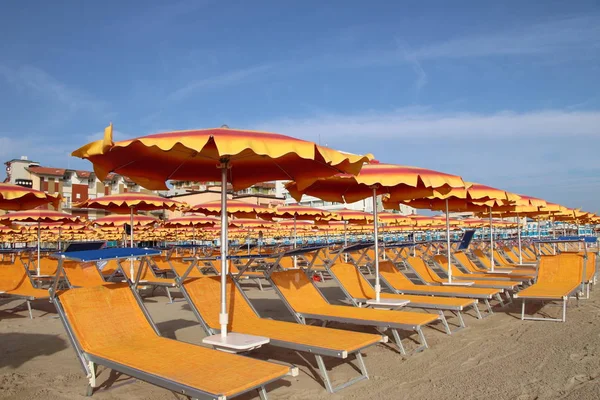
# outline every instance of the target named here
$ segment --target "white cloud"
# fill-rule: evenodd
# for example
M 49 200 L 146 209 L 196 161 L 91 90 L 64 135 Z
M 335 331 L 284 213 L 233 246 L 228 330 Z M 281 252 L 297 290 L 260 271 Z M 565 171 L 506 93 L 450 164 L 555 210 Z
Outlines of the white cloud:
M 255 78 L 268 72 L 273 67 L 268 64 L 264 64 L 242 69 L 231 71 L 220 75 L 193 81 L 167 95 L 167 101 L 180 101 L 202 90 L 213 89 L 227 86 L 231 86 Z
M 294 119 L 280 119 L 257 124 L 256 129 L 281 132 L 296 137 L 318 137 L 337 138 L 362 137 L 387 139 L 391 138 L 436 137 L 458 138 L 463 137 L 514 137 L 580 136 L 595 137 L 600 136 L 600 111 L 579 111 L 545 110 L 520 113 L 512 111 L 487 114 L 459 112 L 453 113 L 438 113 L 416 108 L 410 108 L 386 113 L 375 112 L 359 115 L 331 115 Z

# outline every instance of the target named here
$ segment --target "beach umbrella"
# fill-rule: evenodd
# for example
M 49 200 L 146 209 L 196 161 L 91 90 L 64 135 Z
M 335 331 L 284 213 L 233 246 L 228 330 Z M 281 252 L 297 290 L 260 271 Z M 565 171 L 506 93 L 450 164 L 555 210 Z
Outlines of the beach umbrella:
M 0 209 L 13 211 L 34 209 L 35 208 L 47 204 L 51 204 L 55 209 L 58 208 L 61 198 L 60 194 L 49 194 L 45 192 L 8 183 L 0 183 Z
M 328 201 L 351 203 L 372 197 L 373 207 L 373 216 L 375 263 L 375 282 L 376 302 L 380 302 L 379 251 L 378 212 L 377 195 L 387 195 L 396 200 L 419 198 L 435 194 L 442 196 L 453 189 L 464 188 L 465 184 L 461 177 L 431 170 L 415 167 L 380 163 L 376 161 L 371 161 L 356 175 L 339 174 L 329 178 L 316 179 L 310 184 L 302 188 L 299 182 L 289 182 L 286 187 L 292 196 L 298 201 L 304 193 Z
M 275 213 L 274 209 L 267 207 L 269 206 L 254 204 L 237 200 L 228 199 L 226 205 L 226 215 L 231 217 L 251 219 L 256 218 L 270 219 Z M 222 205 L 220 200 L 215 200 L 194 205 L 189 207 L 186 211 L 200 213 L 207 215 L 216 216 L 221 216 Z
M 391 208 L 399 208 L 399 204 L 405 204 L 415 208 L 445 211 L 448 267 L 448 284 L 453 284 L 452 279 L 451 251 L 450 232 L 450 222 L 449 211 L 473 211 L 477 212 L 489 210 L 491 223 L 491 212 L 494 207 L 513 204 L 521 198 L 518 195 L 499 189 L 477 183 L 465 182 L 464 188 L 453 188 L 443 194 L 436 192 L 432 196 L 410 200 L 403 200 L 392 196 L 388 199 L 384 200 L 384 206 Z M 493 232 L 490 230 L 490 244 L 492 257 L 491 268 L 494 272 L 493 250 L 494 246 Z
M 164 226 L 169 228 L 190 227 L 192 228 L 192 239 L 195 244 L 196 236 L 196 228 L 201 227 L 214 226 L 220 221 L 216 218 L 208 216 L 192 215 L 186 215 L 179 217 L 171 218 L 164 222 Z
M 40 275 L 40 265 L 41 251 L 40 247 L 41 243 L 41 223 L 76 223 L 80 221 L 78 217 L 62 212 L 50 210 L 41 210 L 37 209 L 35 210 L 18 211 L 1 216 L 0 217 L 0 223 L 8 225 L 15 223 L 35 223 L 37 226 L 37 274 Z
M 166 182 L 170 180 L 221 181 L 221 309 L 220 322 L 222 339 L 226 340 L 228 321 L 226 284 L 228 244 L 227 233 L 227 188 L 229 182 L 234 190 L 241 190 L 259 182 L 275 180 L 295 179 L 302 189 L 315 178 L 325 177 L 340 173 L 356 174 L 370 157 L 347 154 L 311 142 L 273 133 L 222 128 L 168 132 L 113 143 L 112 125 L 105 129 L 104 139 L 88 144 L 73 152 L 74 156 L 90 160 L 98 177 L 103 180 L 111 171 L 127 176 L 135 182 L 149 189 L 167 189 Z

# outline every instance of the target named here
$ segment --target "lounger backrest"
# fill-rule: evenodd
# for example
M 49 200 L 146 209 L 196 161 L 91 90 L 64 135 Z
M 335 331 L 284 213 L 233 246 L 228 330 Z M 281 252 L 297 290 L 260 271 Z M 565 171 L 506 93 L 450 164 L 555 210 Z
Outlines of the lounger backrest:
M 25 270 L 25 268 L 17 264 L 12 264 L 10 265 L 4 265 L 0 266 L 0 291 L 8 291 L 22 289 L 34 289 L 34 288 Z
M 118 265 L 118 261 L 113 259 L 114 260 L 108 260 L 101 270 L 101 273 L 106 276 L 109 276 L 113 274 L 117 271 L 119 267 Z
M 172 265 L 172 268 L 178 277 L 182 277 L 188 269 L 192 262 L 185 262 L 180 259 L 172 259 L 169 261 L 159 260 L 155 260 L 156 266 L 160 269 L 170 269 Z M 188 277 L 200 277 L 204 275 L 199 271 L 197 267 L 195 267 L 189 272 Z M 204 264 L 200 264 L 201 268 Z
M 497 264 L 510 264 L 502 255 L 498 250 L 494 250 L 494 256 L 496 265 Z
M 572 253 L 566 253 L 568 254 L 563 254 L 548 256 L 542 256 L 540 260 L 537 283 L 566 284 L 564 285 L 581 283 L 583 268 L 583 258 L 580 254 Z
M 58 265 L 58 260 L 53 258 L 45 257 L 40 257 L 40 275 L 55 275 L 57 271 Z M 37 259 L 35 259 L 33 264 L 32 263 L 29 268 L 33 270 L 37 268 L 34 265 L 37 265 Z
M 439 277 L 433 274 L 432 272 L 422 259 L 418 257 L 408 257 L 406 261 L 412 269 L 416 272 L 419 277 L 427 282 L 433 282 L 438 283 L 441 281 Z
M 195 306 L 208 326 L 213 329 L 220 329 L 219 317 L 220 309 L 220 278 L 216 277 L 202 276 L 204 277 L 189 279 L 184 283 L 184 287 Z M 228 278 L 227 285 L 227 302 L 229 317 L 229 329 L 235 330 L 236 326 L 246 326 L 257 322 L 260 318 L 258 317 L 230 278 Z
M 136 341 L 143 341 L 147 338 L 156 336 L 127 284 L 112 284 L 114 285 L 99 286 L 71 289 L 59 294 L 59 298 L 71 326 L 77 339 L 84 351 L 95 353 L 103 348 L 111 346 L 122 346 L 124 352 L 133 351 L 130 347 L 135 345 Z
M 285 271 L 275 272 L 271 274 L 271 279 L 281 293 L 292 307 L 295 311 L 317 309 L 323 305 L 328 305 L 316 288 L 303 271 L 299 270 L 289 270 Z
M 222 273 L 221 272 L 221 260 L 208 260 L 207 262 L 215 269 L 218 274 Z M 240 272 L 236 264 L 231 260 L 229 260 L 229 262 L 228 273 L 232 274 L 236 274 Z
M 471 259 L 469 259 L 467 255 L 463 252 L 462 251 L 458 251 L 453 254 L 456 259 L 469 270 L 473 271 L 477 271 L 478 269 Z
M 402 272 L 398 271 L 394 265 L 391 261 L 382 261 L 379 265 L 379 271 L 381 276 L 391 285 L 396 288 L 405 287 L 414 285 Z
M 490 268 L 491 266 L 488 258 L 486 254 L 480 249 L 475 249 L 473 252 L 473 254 L 477 257 L 486 268 Z
M 65 261 L 63 263 L 63 269 L 69 283 L 73 287 L 85 287 L 101 285 L 105 284 L 105 282 L 94 263 L 80 263 L 73 261 Z
M 133 271 L 134 275 L 132 279 L 131 275 L 131 261 L 127 259 L 124 259 L 120 261 L 123 273 L 131 280 L 137 277 L 138 271 L 141 264 L 140 260 L 137 259 L 133 261 Z M 140 281 L 148 280 L 152 280 L 156 278 L 151 270 L 150 266 L 146 263 L 144 263 L 144 267 L 140 277 Z
M 338 280 L 352 298 L 361 299 L 368 299 L 375 298 L 375 292 L 373 288 L 370 284 L 359 271 L 358 269 L 351 265 L 346 263 L 338 263 L 331 267 L 330 266 L 330 271 Z

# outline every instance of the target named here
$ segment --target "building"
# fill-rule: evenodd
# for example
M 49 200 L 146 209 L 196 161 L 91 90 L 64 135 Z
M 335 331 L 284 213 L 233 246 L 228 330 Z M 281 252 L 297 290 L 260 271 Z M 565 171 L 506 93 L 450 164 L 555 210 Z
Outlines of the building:
M 93 172 L 89 171 L 41 166 L 39 162 L 29 160 L 25 155 L 19 159 L 15 159 L 5 162 L 6 168 L 6 177 L 4 181 L 10 183 L 43 191 L 52 194 L 58 193 L 63 197 L 58 210 L 93 219 L 106 215 L 104 211 L 98 210 L 74 208 L 74 204 L 90 199 L 107 195 L 129 192 L 149 192 L 126 177 L 113 173 L 109 174 L 105 180 L 100 181 Z

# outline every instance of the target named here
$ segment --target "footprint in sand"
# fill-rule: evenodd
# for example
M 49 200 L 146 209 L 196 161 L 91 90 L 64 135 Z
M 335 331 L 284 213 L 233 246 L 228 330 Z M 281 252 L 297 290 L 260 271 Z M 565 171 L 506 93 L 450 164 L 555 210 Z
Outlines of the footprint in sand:
M 590 381 L 592 378 L 588 375 L 583 374 L 579 374 L 574 376 L 570 378 L 565 386 L 564 391 L 568 392 L 572 390 L 575 387 L 583 383 Z

